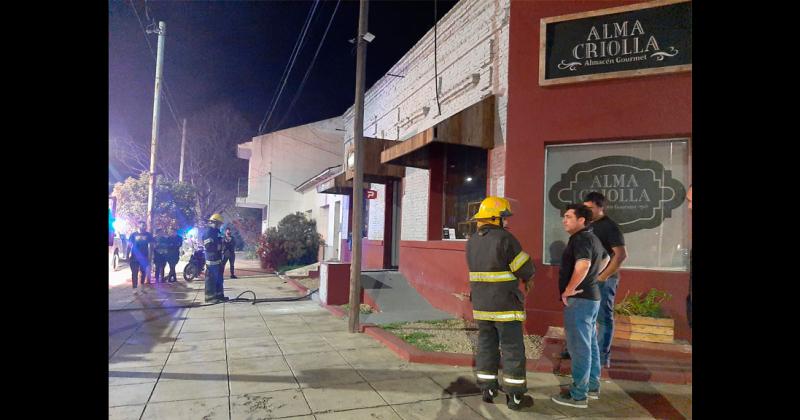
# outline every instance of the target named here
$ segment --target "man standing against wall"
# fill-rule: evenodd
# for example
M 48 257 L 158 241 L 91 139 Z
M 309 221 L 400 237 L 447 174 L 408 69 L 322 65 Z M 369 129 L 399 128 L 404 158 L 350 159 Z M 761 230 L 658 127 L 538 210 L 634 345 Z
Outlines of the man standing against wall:
M 593 233 L 600 241 L 603 247 L 611 259 L 607 267 L 597 277 L 601 294 L 600 310 L 597 319 L 599 337 L 598 341 L 602 367 L 610 368 L 610 355 L 614 329 L 614 307 L 616 291 L 619 283 L 619 270 L 623 262 L 627 257 L 624 238 L 619 225 L 605 214 L 605 198 L 600 192 L 591 192 L 586 195 L 583 204 L 591 210 L 592 214 L 591 224 Z
M 559 289 L 564 307 L 564 327 L 567 345 L 572 360 L 571 365 L 573 381 L 569 389 L 551 397 L 551 400 L 559 404 L 579 408 L 588 408 L 588 398 L 599 399 L 600 378 L 600 364 L 596 323 L 601 299 L 597 279 L 598 275 L 608 264 L 609 259 L 599 240 L 587 225 L 591 223 L 592 213 L 584 204 L 569 204 L 564 214 L 562 223 L 570 238 L 564 251 L 559 272 Z
M 466 246 L 466 254 L 469 271 L 473 315 L 478 327 L 478 353 L 476 357 L 476 370 L 477 382 L 483 394 L 483 401 L 491 403 L 499 388 L 497 375 L 502 351 L 503 383 L 507 405 L 512 411 L 533 405 L 533 399 L 527 395 L 523 325 L 526 315 L 524 307 L 525 297 L 519 289 L 519 280 L 524 281 L 526 293 L 530 290 L 535 269 L 529 255 L 523 251 L 517 239 L 504 228 L 504 221 L 512 215 L 509 201 L 501 197 L 487 197 L 482 201 L 478 212 L 472 218 L 477 221 L 477 232 L 469 237 Z

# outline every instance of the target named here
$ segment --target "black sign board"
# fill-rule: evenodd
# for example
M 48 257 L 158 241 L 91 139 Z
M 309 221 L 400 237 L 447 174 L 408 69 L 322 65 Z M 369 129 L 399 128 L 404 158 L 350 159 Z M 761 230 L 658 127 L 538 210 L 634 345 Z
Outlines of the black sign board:
M 638 76 L 691 70 L 692 56 L 692 2 L 684 0 L 662 0 L 608 9 L 541 19 L 540 36 L 540 85 L 547 85 L 613 78 Z
M 660 162 L 628 156 L 607 156 L 572 165 L 558 182 L 549 189 L 548 196 L 551 205 L 562 210 L 570 203 L 582 203 L 587 193 L 594 191 L 602 193 L 606 197 L 605 213 L 619 225 L 623 233 L 658 227 L 665 218 L 671 217 L 673 209 L 678 207 L 685 201 L 686 189 L 680 182 L 672 178 L 672 172 L 665 169 Z

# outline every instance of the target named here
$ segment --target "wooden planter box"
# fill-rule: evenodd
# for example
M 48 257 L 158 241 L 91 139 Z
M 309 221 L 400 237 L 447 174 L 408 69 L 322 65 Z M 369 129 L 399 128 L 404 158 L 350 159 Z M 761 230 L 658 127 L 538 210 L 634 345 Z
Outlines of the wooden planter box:
M 615 321 L 614 338 L 637 341 L 653 342 L 658 343 L 673 343 L 674 339 L 674 320 L 670 318 L 654 318 L 638 316 L 626 316 L 615 314 Z

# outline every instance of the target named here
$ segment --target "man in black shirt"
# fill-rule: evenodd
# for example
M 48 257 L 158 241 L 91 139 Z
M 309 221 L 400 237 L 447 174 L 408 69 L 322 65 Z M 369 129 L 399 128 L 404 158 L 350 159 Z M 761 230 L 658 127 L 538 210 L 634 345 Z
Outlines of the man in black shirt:
M 220 271 L 224 274 L 224 269 L 227 262 L 230 262 L 230 269 L 231 279 L 235 279 L 238 277 L 234 275 L 235 266 L 234 268 L 235 258 L 235 239 L 232 235 L 230 228 L 225 228 L 225 235 L 222 240 L 223 252 L 221 266 Z
M 163 229 L 157 229 L 154 250 L 155 280 L 156 283 L 165 283 L 164 273 L 166 264 L 169 244 L 169 240 L 165 235 Z
M 169 282 L 176 282 L 177 279 L 175 269 L 180 257 L 180 249 L 183 243 L 183 238 L 176 233 L 175 229 L 171 229 L 168 243 L 167 261 L 169 265 L 170 271 L 168 275 Z
M 138 275 L 141 271 L 142 279 L 142 283 L 144 284 L 149 267 L 148 262 L 149 247 L 153 240 L 152 235 L 146 231 L 146 223 L 143 221 L 139 223 L 139 231 L 131 234 L 129 238 L 130 246 L 127 257 L 132 273 L 132 286 L 135 290 L 138 285 Z
M 584 204 L 569 204 L 561 222 L 570 237 L 562 257 L 559 275 L 559 288 L 564 306 L 564 327 L 567 345 L 572 361 L 571 365 L 573 381 L 569 389 L 551 397 L 551 400 L 559 404 L 580 408 L 588 408 L 588 398 L 599 399 L 600 375 L 600 365 L 596 321 L 600 305 L 600 292 L 597 282 L 597 276 L 608 264 L 609 259 L 599 240 L 587 225 L 591 221 L 592 213 Z
M 601 295 L 600 311 L 597 320 L 599 338 L 598 342 L 602 367 L 610 368 L 610 354 L 614 328 L 614 309 L 615 297 L 619 281 L 619 270 L 623 262 L 627 257 L 624 238 L 619 225 L 607 216 L 604 212 L 606 198 L 598 192 L 589 192 L 584 199 L 584 205 L 592 211 L 592 219 L 591 224 L 593 232 L 598 238 L 611 259 L 607 267 L 597 277 L 599 284 Z

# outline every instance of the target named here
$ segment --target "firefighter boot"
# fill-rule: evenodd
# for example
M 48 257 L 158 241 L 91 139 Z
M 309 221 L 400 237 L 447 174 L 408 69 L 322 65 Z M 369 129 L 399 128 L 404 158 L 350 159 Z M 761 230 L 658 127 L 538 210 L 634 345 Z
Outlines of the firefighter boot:
M 507 407 L 512 410 L 517 411 L 521 410 L 521 409 L 533 406 L 533 398 L 528 395 L 521 393 L 512 393 L 506 395 L 507 403 Z
M 493 402 L 494 397 L 498 395 L 498 391 L 494 389 L 484 389 L 482 392 L 482 400 L 487 403 L 493 403 L 494 401 Z

